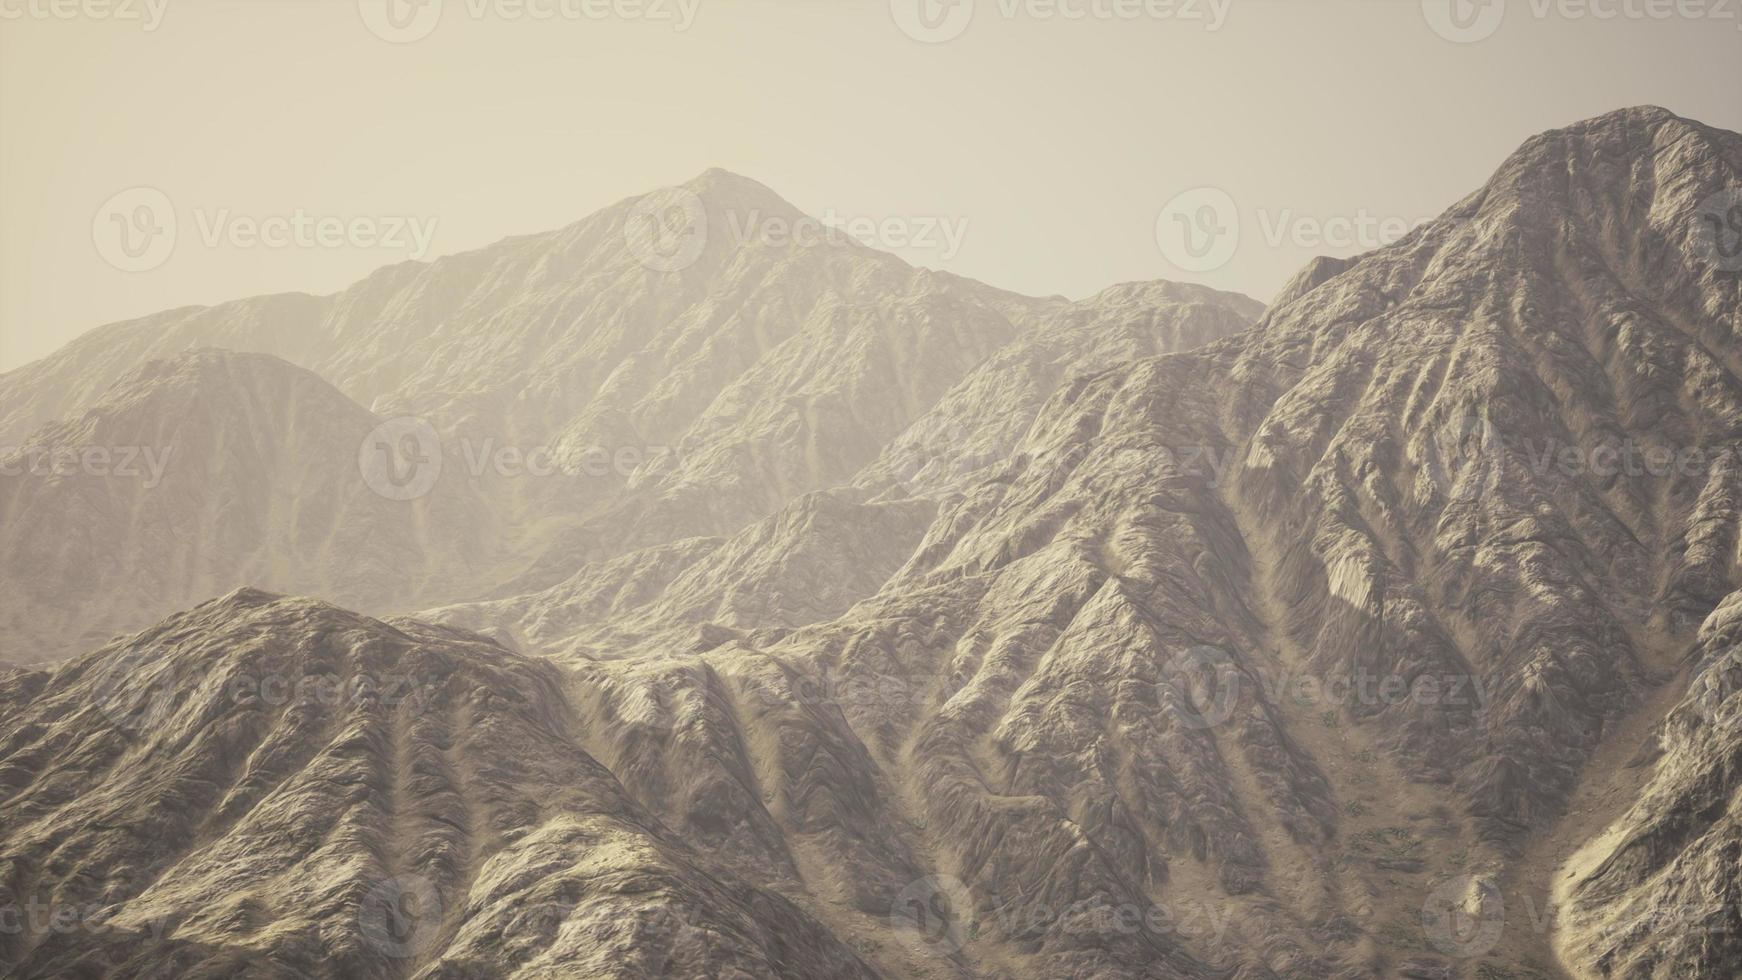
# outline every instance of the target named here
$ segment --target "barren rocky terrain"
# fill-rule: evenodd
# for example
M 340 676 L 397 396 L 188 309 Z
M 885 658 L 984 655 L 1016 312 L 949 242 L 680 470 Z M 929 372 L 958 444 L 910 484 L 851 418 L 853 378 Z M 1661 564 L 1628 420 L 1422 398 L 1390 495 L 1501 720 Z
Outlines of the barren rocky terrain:
M 1173 282 L 1123 284 L 1081 302 L 1015 296 L 843 242 L 807 247 L 733 239 L 746 214 L 797 215 L 766 187 L 716 170 L 564 228 L 430 264 L 390 267 L 337 297 L 272 297 L 110 326 L 0 380 L 0 439 L 34 451 L 142 445 L 169 455 L 160 479 L 0 469 L 0 661 L 0 743 L 0 971 L 19 976 L 593 977 L 1720 978 L 1742 975 L 1742 335 L 1742 276 L 1709 242 L 1713 203 L 1742 185 L 1742 136 L 1641 107 L 1532 138 L 1472 194 L 1395 244 L 1354 259 L 1313 262 L 1271 304 Z M 555 472 L 471 464 L 484 444 L 543 452 Z M 635 223 L 650 213 L 688 229 L 690 246 L 648 252 Z

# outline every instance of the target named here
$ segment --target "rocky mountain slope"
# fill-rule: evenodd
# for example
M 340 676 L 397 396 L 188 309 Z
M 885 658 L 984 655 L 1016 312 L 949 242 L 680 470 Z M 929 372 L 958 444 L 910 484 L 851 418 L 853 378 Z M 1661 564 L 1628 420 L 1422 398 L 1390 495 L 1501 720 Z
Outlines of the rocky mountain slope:
M 1634 108 L 1531 139 L 1478 191 L 1392 247 L 1306 269 L 1249 331 L 1242 303 L 1185 286 L 1124 286 L 1080 304 L 959 295 L 966 285 L 924 272 L 844 308 L 823 297 L 776 357 L 734 367 L 699 410 L 626 389 L 619 419 L 685 418 L 679 453 L 629 477 L 607 507 L 547 520 L 561 546 L 493 593 L 384 623 L 307 601 L 238 592 L 50 671 L 0 675 L 0 881 L 16 907 L 102 909 L 99 927 L 15 930 L 0 956 L 18 975 L 510 976 L 514 975 L 1271 978 L 1728 977 L 1742 969 L 1737 863 L 1736 592 L 1742 588 L 1742 281 L 1704 238 L 1714 201 L 1742 183 L 1742 136 Z M 321 695 L 382 677 L 412 676 L 417 700 Z M 595 442 L 607 415 L 582 405 L 551 437 Z M 538 514 L 539 491 L 514 490 L 515 514 Z
M 240 590 L 67 665 L 42 683 L 26 709 L 0 723 L 6 763 L 0 770 L 0 877 L 9 893 L 41 900 L 0 935 L 0 962 L 9 976 L 322 976 L 873 976 L 852 952 L 777 893 L 718 879 L 707 856 L 678 839 L 626 796 L 614 777 L 587 754 L 558 670 L 475 637 L 411 622 L 383 623 L 317 603 Z
M 315 595 L 370 612 L 402 611 L 468 596 L 511 596 L 558 585 L 587 564 L 690 538 L 731 536 L 801 495 L 844 484 L 997 351 L 1028 359 L 1061 318 L 1072 324 L 1077 369 L 1094 356 L 1171 350 L 1227 336 L 1250 325 L 1260 308 L 1245 297 L 1162 283 L 1134 285 L 1084 304 L 1021 297 L 913 266 L 846 238 L 773 234 L 810 220 L 756 182 L 714 170 L 687 184 L 623 202 L 567 228 L 430 263 L 392 266 L 335 297 L 267 297 L 103 327 L 44 360 L 0 376 L 0 444 L 14 447 L 0 470 L 0 520 L 24 540 L 0 542 L 42 573 L 23 600 L 32 613 L 0 614 L 0 659 L 39 660 L 68 655 L 227 589 L 246 584 Z M 283 388 L 186 366 L 190 349 L 272 353 L 332 383 L 311 423 L 266 406 Z M 166 485 L 86 480 L 84 493 L 37 477 L 29 460 L 119 448 L 174 460 Z M 368 501 L 370 483 L 351 460 L 378 426 L 390 425 L 381 464 L 414 478 L 425 465 L 431 478 L 388 506 Z M 153 359 L 183 366 L 166 370 L 180 394 L 143 400 L 134 371 Z M 163 574 L 157 548 L 189 547 L 208 568 Z M 1031 414 L 1064 374 L 1062 365 L 1028 381 L 1023 411 Z M 198 542 L 217 509 L 248 541 Z M 147 415 L 168 410 L 209 414 L 197 431 Z M 674 214 L 669 242 L 644 240 L 641 222 Z M 301 470 L 346 503 L 306 499 Z M 139 534 L 172 534 L 194 527 L 175 544 L 138 542 Z M 121 545 L 54 544 L 67 526 L 82 538 Z M 1120 342 L 1090 355 L 1101 327 Z M 224 432 L 227 420 L 245 418 L 251 431 Z
M 104 398 L 111 385 L 142 362 L 204 347 L 271 353 L 311 370 L 381 417 L 418 416 L 453 441 L 548 452 L 572 471 L 594 450 L 643 456 L 588 483 L 514 480 L 500 489 L 545 518 L 562 514 L 581 521 L 626 480 L 646 483 L 681 504 L 659 510 L 658 520 L 693 511 L 712 533 L 735 530 L 794 494 L 844 483 L 920 412 L 1029 322 L 1064 306 L 1063 301 L 1030 299 L 915 267 L 841 236 L 777 234 L 811 221 L 760 183 L 712 170 L 688 184 L 624 201 L 556 232 L 522 237 L 430 263 L 405 263 L 382 270 L 338 295 L 261 297 L 207 309 L 180 310 L 95 330 L 50 357 L 0 377 L 0 445 L 20 445 L 48 422 L 77 416 Z M 1172 340 L 1222 336 L 1193 323 L 1157 325 Z M 1251 301 L 1229 296 L 1228 301 L 1255 315 Z M 640 230 L 650 221 L 659 223 L 652 240 Z
M 1704 624 L 1693 652 L 1693 673 L 1680 700 L 1641 749 L 1632 766 L 1648 768 L 1649 779 L 1623 814 L 1580 849 L 1555 882 L 1555 902 L 1565 909 L 1565 925 L 1555 937 L 1563 960 L 1591 974 L 1625 976 L 1722 976 L 1735 971 L 1742 916 L 1742 796 L 1737 789 L 1738 762 L 1742 756 L 1742 624 L 1742 593 L 1732 593 Z
M 577 668 L 603 687 L 632 683 L 657 705 L 704 697 L 720 676 L 756 694 L 763 657 L 799 674 L 847 724 L 781 708 L 778 797 L 814 801 L 831 783 L 799 762 L 839 740 L 859 745 L 891 787 L 883 803 L 909 820 L 907 848 L 846 842 L 827 820 L 820 868 L 850 864 L 859 908 L 888 907 L 912 881 L 900 855 L 917 850 L 959 885 L 970 971 L 988 973 L 1016 949 L 1026 972 L 1144 976 L 1148 935 L 1098 934 L 1027 912 L 1072 907 L 1171 911 L 1195 901 L 1226 910 L 1230 938 L 1190 953 L 1216 966 L 1306 977 L 1476 970 L 1558 972 L 1546 933 L 1518 909 L 1547 904 L 1554 855 L 1543 855 L 1606 738 L 1621 738 L 1661 692 L 1683 686 L 1682 657 L 1697 624 L 1737 582 L 1738 304 L 1736 278 L 1702 259 L 1696 238 L 1703 203 L 1737 180 L 1739 140 L 1655 110 L 1634 110 L 1545 135 L 1522 147 L 1485 188 L 1394 247 L 1308 275 L 1254 332 L 1186 354 L 1143 360 L 1068 383 L 1007 454 L 964 452 L 966 477 L 941 487 L 938 514 L 900 572 L 838 620 L 771 635 L 734 625 L 697 647 L 667 643 L 679 662 L 701 655 L 711 673 L 596 663 Z M 1512 897 L 1512 925 L 1484 947 L 1434 935 L 1420 914 L 1449 894 L 1462 906 L 1491 893 Z M 695 770 L 698 752 L 671 753 L 652 772 L 639 749 L 632 788 Z M 608 659 L 610 644 L 572 646 L 520 628 L 514 635 L 556 655 Z M 559 595 L 515 602 L 510 625 L 562 617 Z M 756 730 L 725 725 L 711 759 Z
M 382 421 L 314 375 L 270 355 L 203 350 L 146 363 L 117 382 L 101 402 L 76 419 L 44 426 L 27 447 L 0 462 L 0 554 L 5 556 L 7 587 L 0 590 L 0 636 L 9 660 L 35 662 L 68 656 L 246 582 L 322 596 L 367 608 L 392 608 L 436 595 L 463 596 L 511 571 L 490 574 L 505 557 L 491 510 L 466 481 L 450 478 L 416 500 L 391 500 L 371 487 L 386 471 L 362 450 Z

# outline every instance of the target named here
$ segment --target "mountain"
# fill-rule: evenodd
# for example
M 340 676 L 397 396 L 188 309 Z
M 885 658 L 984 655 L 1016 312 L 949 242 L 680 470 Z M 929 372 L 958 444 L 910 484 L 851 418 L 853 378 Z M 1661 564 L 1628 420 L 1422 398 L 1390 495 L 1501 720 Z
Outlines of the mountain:
M 1153 936 L 1099 933 L 1042 913 L 1077 906 L 1183 918 L 1183 910 L 1220 909 L 1228 932 L 1215 944 L 1185 948 L 1209 966 L 1289 976 L 1449 975 L 1460 967 L 1555 972 L 1553 877 L 1597 812 L 1619 820 L 1642 772 L 1617 769 L 1686 684 L 1696 627 L 1738 583 L 1739 310 L 1736 277 L 1701 257 L 1701 210 L 1742 172 L 1740 139 L 1655 110 L 1629 110 L 1531 140 L 1481 190 L 1396 245 L 1345 263 L 1318 263 L 1253 330 L 1194 350 L 1114 365 L 1058 388 L 1008 452 L 965 450 L 862 479 L 936 501 L 938 513 L 898 572 L 834 622 L 733 621 L 700 642 L 665 642 L 666 669 L 611 660 L 649 619 L 640 604 L 574 613 L 566 592 L 535 594 L 465 620 L 566 660 L 606 690 L 645 688 L 657 704 L 757 691 L 816 690 L 823 705 L 766 707 L 699 751 L 603 753 L 636 773 L 628 787 L 667 784 L 776 725 L 777 798 L 806 801 L 786 836 L 825 849 L 819 867 L 849 867 L 856 908 L 888 907 L 910 883 L 903 854 L 930 854 L 973 938 L 960 953 L 978 974 L 1017 954 L 1020 974 L 1142 976 Z M 905 850 L 862 837 L 825 813 L 863 810 L 858 782 L 802 763 L 841 740 L 865 755 L 885 790 L 877 824 L 904 828 Z M 1513 917 L 1485 946 L 1429 926 L 1441 904 L 1482 909 L 1497 895 Z M 1705 967 L 1739 961 L 1723 938 L 1702 947 Z M 765 657 L 802 679 L 783 686 L 757 680 Z M 988 395 L 959 402 L 1000 417 L 1005 405 Z M 626 570 L 594 568 L 587 585 L 604 586 Z M 728 597 L 739 580 L 721 573 L 710 595 Z M 765 551 L 799 553 L 802 532 Z
M 382 421 L 316 376 L 270 355 L 200 350 L 146 363 L 117 382 L 99 403 L 75 419 L 46 426 L 23 448 L 0 463 L 0 539 L 9 586 L 0 592 L 0 631 L 9 660 L 33 662 L 65 658 L 247 581 L 369 608 L 392 607 L 436 595 L 462 596 L 513 572 L 488 573 L 503 560 L 491 512 L 464 481 L 449 479 L 416 501 L 391 499 L 372 488 L 359 457 Z
M 937 507 L 920 498 L 868 502 L 866 491 L 843 489 L 806 495 L 728 539 L 694 538 L 638 551 L 611 561 L 588 564 L 558 586 L 527 595 L 430 609 L 417 614 L 423 620 L 486 632 L 513 646 L 550 654 L 562 649 L 614 656 L 637 650 L 706 649 L 753 629 L 773 637 L 805 624 L 833 619 L 876 591 L 905 562 L 935 516 Z
M 17 975 L 757 976 L 1273 978 L 1724 977 L 1742 972 L 1742 928 L 1736 928 L 1737 617 L 1742 580 L 1742 278 L 1710 249 L 1709 219 L 1742 179 L 1742 136 L 1641 107 L 1532 138 L 1479 190 L 1391 247 L 1305 269 L 1248 330 L 1250 303 L 1194 287 L 1135 283 L 1084 301 L 1026 300 L 841 249 L 781 258 L 736 300 L 698 301 L 656 363 L 693 363 L 700 395 L 623 378 L 547 414 L 516 397 L 484 411 L 488 357 L 425 403 L 445 438 L 537 424 L 559 448 L 617 427 L 676 446 L 584 509 L 545 489 L 467 481 L 494 521 L 552 543 L 493 565 L 501 585 L 385 622 L 306 600 L 239 591 L 53 669 L 0 674 L 0 879 L 16 907 L 86 910 L 87 928 L 15 930 L 0 958 Z M 704 237 L 656 253 L 654 302 L 680 304 L 771 257 Z M 863 291 L 817 296 L 777 344 L 738 331 L 752 295 L 811 296 L 818 265 L 836 261 Z M 679 188 L 625 208 L 671 233 L 699 206 Z M 5 376 L 0 405 L 39 405 L 34 382 Z M 385 420 L 413 403 L 401 392 L 368 403 Z M 517 286 L 497 296 L 506 310 L 536 301 Z M 393 682 L 404 696 L 349 692 Z
M 1742 699 L 1736 695 L 1742 684 L 1742 593 L 1732 593 L 1704 624 L 1692 653 L 1693 673 L 1685 692 L 1630 765 L 1649 768 L 1649 779 L 1634 799 L 1621 801 L 1626 811 L 1589 840 L 1569 862 L 1555 883 L 1557 903 L 1566 909 L 1567 924 L 1556 938 L 1562 959 L 1592 973 L 1634 976 L 1721 976 L 1736 970 L 1736 935 L 1742 931 L 1742 903 L 1738 903 L 1737 842 L 1742 832 L 1742 799 L 1736 792 L 1736 760 L 1742 757 Z
M 403 263 L 382 270 L 334 297 L 266 296 L 210 308 L 179 310 L 95 330 L 55 354 L 0 377 L 0 443 L 16 444 L 50 421 L 76 416 L 99 401 L 112 384 L 143 361 L 206 346 L 278 355 L 325 378 L 351 399 L 384 417 L 419 416 L 445 433 L 524 448 L 547 447 L 565 463 L 593 448 L 686 449 L 666 480 L 749 482 L 732 488 L 764 515 L 766 499 L 785 499 L 785 483 L 813 490 L 845 481 L 917 412 L 1031 320 L 1063 305 L 1059 300 L 1032 300 L 912 266 L 840 235 L 810 238 L 772 233 L 812 221 L 761 184 L 716 169 L 685 185 L 626 200 L 556 232 L 525 236 L 430 263 Z M 647 220 L 668 221 L 678 251 L 667 257 L 639 231 Z M 748 459 L 765 460 L 776 475 L 743 472 Z
M 886 446 L 875 463 L 856 476 L 856 485 L 929 497 L 958 488 L 981 468 L 1009 458 L 1047 400 L 1068 380 L 1159 354 L 1188 350 L 1239 333 L 1263 314 L 1263 306 L 1246 298 L 1194 285 L 1160 281 L 1120 285 L 1049 314 L 975 368 L 928 411 Z
M 686 185 L 624 201 L 567 228 L 428 263 L 392 266 L 334 297 L 266 297 L 102 327 L 43 360 L 0 376 L 0 442 L 39 460 L 45 452 L 148 448 L 175 461 L 165 486 L 83 481 L 84 493 L 63 494 L 62 482 L 0 476 L 7 554 L 40 570 L 20 612 L 0 611 L 0 660 L 42 660 L 64 656 L 243 584 L 313 595 L 381 615 L 476 596 L 507 597 L 556 586 L 589 564 L 692 537 L 729 537 L 802 495 L 844 485 L 997 351 L 1027 352 L 1066 318 L 1084 348 L 1100 325 L 1130 351 L 1172 350 L 1245 330 L 1261 311 L 1247 298 L 1161 283 L 1126 287 L 1117 300 L 1028 299 L 905 263 L 842 236 L 773 235 L 811 221 L 759 183 L 713 170 Z M 270 406 L 287 381 L 251 395 L 247 377 L 176 368 L 177 395 L 145 400 L 135 392 L 141 363 L 175 362 L 211 347 L 275 355 L 330 384 L 310 422 Z M 354 460 L 363 438 L 385 424 L 391 465 L 403 472 L 439 457 L 429 500 L 375 501 Z M 301 469 L 320 476 L 327 499 L 301 511 L 282 476 Z M 669 256 L 638 232 L 648 217 L 674 223 Z M 216 510 L 246 542 L 197 542 Z M 1027 412 L 1060 382 L 1064 364 L 1028 383 Z M 212 418 L 187 432 L 145 413 L 204 411 Z M 207 568 L 163 566 L 178 546 Z M 272 431 L 224 432 L 232 417 Z M 55 541 L 69 526 L 80 541 Z
M 0 848 L 0 878 L 10 892 L 72 917 L 27 916 L 0 934 L 0 961 L 9 976 L 361 977 L 374 976 L 873 976 L 856 955 L 777 893 L 719 879 L 708 857 L 661 828 L 586 751 L 558 669 L 510 653 L 479 637 L 415 623 L 370 620 L 320 603 L 241 590 L 68 664 L 46 681 L 24 710 L 1 721 L 0 811 L 8 831 Z

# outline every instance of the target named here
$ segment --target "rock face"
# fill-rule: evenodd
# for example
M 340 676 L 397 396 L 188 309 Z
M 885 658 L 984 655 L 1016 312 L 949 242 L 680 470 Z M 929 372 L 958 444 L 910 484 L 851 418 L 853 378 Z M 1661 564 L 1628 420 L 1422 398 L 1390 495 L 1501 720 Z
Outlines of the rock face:
M 975 368 L 931 409 L 886 446 L 875 463 L 859 473 L 856 484 L 905 496 L 935 497 L 959 489 L 983 467 L 1010 457 L 1044 404 L 1066 381 L 1158 354 L 1188 350 L 1237 333 L 1263 313 L 1262 307 L 1246 298 L 1191 285 L 1156 282 L 1121 285 L 1048 315 Z
M 1557 938 L 1563 960 L 1596 975 L 1633 977 L 1718 976 L 1733 974 L 1742 960 L 1742 795 L 1736 791 L 1742 746 L 1742 594 L 1730 595 L 1703 626 L 1694 653 L 1694 671 L 1685 695 L 1664 720 L 1649 746 L 1650 778 L 1636 802 L 1577 854 L 1556 885 L 1568 922 Z
M 448 480 L 417 501 L 391 500 L 372 490 L 359 463 L 359 449 L 382 422 L 313 374 L 270 355 L 201 350 L 147 363 L 115 383 L 103 400 L 75 419 L 46 426 L 22 449 L 0 463 L 0 554 L 6 555 L 7 587 L 0 591 L 0 631 L 8 659 L 27 662 L 62 658 L 249 581 L 369 608 L 395 607 L 434 595 L 465 596 L 504 558 L 490 510 L 465 481 Z
M 404 611 L 465 598 L 520 595 L 558 585 L 586 565 L 694 537 L 729 537 L 802 495 L 844 485 L 993 355 L 1040 365 L 1002 425 L 1020 425 L 1071 370 L 1203 343 L 1246 329 L 1261 310 L 1248 298 L 1166 283 L 1128 285 L 1083 304 L 1027 298 L 922 269 L 844 239 L 773 235 L 807 220 L 761 184 L 714 170 L 687 185 L 623 202 L 565 229 L 430 263 L 392 266 L 335 297 L 267 297 L 103 327 L 44 360 L 0 376 L 1 518 L 9 568 L 30 567 L 33 585 L 18 607 L 0 610 L 0 660 L 37 661 L 67 656 L 241 584 L 315 595 L 372 613 Z M 94 450 L 165 458 L 164 485 L 142 488 L 142 478 L 43 479 L 32 463 Z M 357 461 L 367 437 L 410 474 L 437 458 L 432 486 L 409 507 L 377 500 Z M 694 245 L 666 254 L 636 235 L 642 218 L 676 212 Z M 210 352 L 207 347 L 275 355 L 279 359 Z
M 489 475 L 420 499 L 421 507 L 478 507 L 480 533 L 412 547 L 473 548 L 476 593 L 385 623 L 306 600 L 237 592 L 54 669 L 0 674 L 0 878 L 15 907 L 102 909 L 100 927 L 0 931 L 0 965 L 22 975 L 514 976 L 518 975 L 1263 978 L 1728 977 L 1742 973 L 1736 644 L 1742 606 L 1742 278 L 1711 244 L 1708 220 L 1742 181 L 1742 136 L 1637 108 L 1533 138 L 1483 188 L 1395 245 L 1348 261 L 1316 261 L 1262 315 L 1238 298 L 1169 283 L 1121 286 L 1083 303 L 1016 298 L 843 245 L 801 254 L 707 236 L 681 269 L 629 268 L 603 244 L 646 208 L 721 224 L 778 200 L 723 174 L 449 267 L 514 270 L 441 315 L 418 320 L 422 270 L 397 269 L 400 313 L 335 346 L 315 369 L 373 407 L 355 425 L 417 410 L 445 435 L 531 431 L 564 456 L 621 432 L 674 445 L 587 504 Z M 48 411 L 43 379 L 73 363 L 65 353 L 0 383 L 7 419 Z M 283 679 L 413 677 L 417 703 Z
M 716 878 L 710 860 L 660 826 L 585 749 L 558 670 L 471 635 L 411 622 L 384 624 L 316 602 L 240 590 L 64 666 L 1 728 L 0 809 L 8 832 L 0 849 L 0 878 L 13 895 L 29 896 L 0 937 L 0 964 L 16 977 L 119 976 L 702 976 L 871 977 L 870 969 L 818 924 L 777 894 Z

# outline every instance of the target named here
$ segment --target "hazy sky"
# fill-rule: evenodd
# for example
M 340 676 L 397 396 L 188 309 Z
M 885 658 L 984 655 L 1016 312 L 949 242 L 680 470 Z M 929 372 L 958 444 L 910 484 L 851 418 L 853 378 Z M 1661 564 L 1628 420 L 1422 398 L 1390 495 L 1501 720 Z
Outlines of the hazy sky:
M 1361 252 L 1472 191 L 1528 135 L 1625 105 L 1655 103 L 1712 124 L 1742 130 L 1742 4 L 1682 0 L 1681 14 L 1652 19 L 1665 0 L 1526 0 L 1447 13 L 1447 0 L 957 0 L 952 8 L 935 0 L 435 0 L 391 11 L 406 0 L 0 0 L 0 369 L 42 356 L 89 327 L 166 308 L 279 291 L 334 292 L 377 267 L 424 252 L 411 231 L 425 232 L 429 258 L 567 224 L 610 202 L 720 166 L 759 179 L 811 214 L 900 219 L 925 240 L 903 256 L 1021 292 L 1081 297 L 1119 281 L 1154 278 L 1193 279 L 1266 299 L 1312 254 Z M 1242 231 L 1236 251 L 1196 256 L 1168 246 L 1171 210 L 1211 218 L 1205 207 L 1233 208 Z M 173 252 L 117 255 L 118 236 L 148 198 L 174 209 Z M 249 239 L 301 215 L 305 241 L 272 249 Z M 931 219 L 963 232 L 957 248 L 924 229 Z M 343 219 L 345 233 L 320 241 L 316 220 Z

